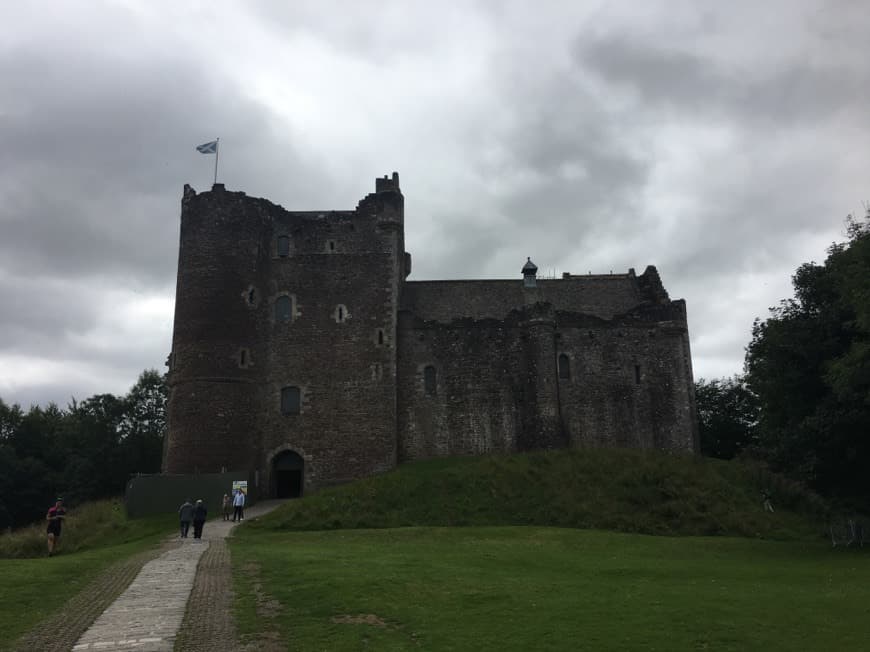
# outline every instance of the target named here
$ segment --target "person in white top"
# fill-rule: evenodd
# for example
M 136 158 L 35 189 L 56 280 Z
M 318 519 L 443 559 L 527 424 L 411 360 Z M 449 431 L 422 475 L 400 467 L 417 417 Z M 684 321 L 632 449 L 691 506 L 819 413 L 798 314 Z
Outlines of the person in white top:
M 233 499 L 234 512 L 232 521 L 234 522 L 238 519 L 240 521 L 244 520 L 244 515 L 245 495 L 244 490 L 238 489 Z

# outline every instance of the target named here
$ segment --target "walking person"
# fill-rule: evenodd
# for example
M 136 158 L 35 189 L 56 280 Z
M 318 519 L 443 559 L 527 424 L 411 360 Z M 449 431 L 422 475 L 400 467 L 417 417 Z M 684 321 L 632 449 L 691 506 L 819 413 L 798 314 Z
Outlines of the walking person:
M 222 501 L 222 512 L 224 521 L 230 521 L 230 516 L 232 502 L 228 494 L 224 493 Z
M 46 519 L 48 523 L 47 530 L 47 538 L 48 556 L 51 557 L 54 553 L 59 541 L 61 534 L 62 524 L 65 519 L 66 511 L 63 506 L 62 498 L 58 498 L 54 506 L 50 508 L 47 513 Z
M 194 506 L 188 497 L 178 510 L 180 523 L 180 534 L 181 538 L 188 538 L 188 534 L 191 521 L 193 520 Z
M 199 540 L 202 538 L 203 527 L 207 516 L 207 509 L 202 500 L 200 499 L 196 501 L 193 513 L 194 539 Z
M 244 520 L 244 516 L 245 494 L 243 490 L 239 488 L 233 500 L 234 512 L 232 521 L 234 522 L 238 519 L 240 521 Z

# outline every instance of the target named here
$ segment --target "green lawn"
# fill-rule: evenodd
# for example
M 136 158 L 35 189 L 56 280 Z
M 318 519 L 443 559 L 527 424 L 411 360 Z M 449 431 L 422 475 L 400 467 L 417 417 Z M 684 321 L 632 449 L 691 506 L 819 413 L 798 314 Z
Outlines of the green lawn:
M 46 557 L 45 526 L 42 522 L 7 535 L 0 535 L 0 643 L 0 650 L 9 649 L 14 641 L 45 618 L 57 611 L 101 572 L 113 563 L 156 545 L 175 529 L 176 518 L 173 514 L 136 520 L 127 519 L 119 499 L 92 503 L 70 510 L 57 557 Z
M 862 551 L 832 550 L 823 542 L 784 542 L 729 538 L 691 537 L 671 538 L 562 528 L 526 527 L 411 528 L 314 532 L 274 532 L 244 526 L 231 541 L 240 631 L 247 638 L 273 630 L 294 650 L 764 650 L 868 649 L 870 642 L 870 557 Z M 276 600 L 281 608 L 270 610 L 268 600 Z

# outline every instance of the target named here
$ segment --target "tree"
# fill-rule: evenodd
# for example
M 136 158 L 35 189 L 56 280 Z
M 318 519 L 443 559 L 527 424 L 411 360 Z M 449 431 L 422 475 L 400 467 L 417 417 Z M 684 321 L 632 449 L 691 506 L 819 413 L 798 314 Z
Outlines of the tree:
M 756 429 L 759 416 L 757 399 L 749 390 L 741 377 L 707 381 L 702 378 L 694 385 L 699 415 L 699 425 L 701 449 L 702 454 L 722 459 L 732 459 L 744 449 L 757 443 Z
M 870 219 L 863 221 L 849 219 L 847 226 L 848 242 L 831 245 L 824 264 L 808 263 L 800 266 L 793 277 L 795 297 L 781 302 L 765 321 L 756 320 L 746 358 L 747 386 L 758 398 L 761 411 L 758 433 L 761 448 L 774 467 L 806 480 L 820 490 L 853 498 L 870 497 Z
M 19 526 L 40 518 L 59 491 L 68 502 L 75 503 L 122 493 L 129 477 L 136 472 L 159 472 L 166 424 L 167 389 L 164 378 L 154 370 L 145 370 L 126 396 L 120 398 L 110 394 L 99 394 L 80 402 L 73 401 L 65 410 L 53 404 L 46 407 L 33 406 L 25 414 L 18 405 L 9 406 L 0 399 L 0 527 Z
M 167 426 L 166 409 L 168 390 L 165 377 L 160 375 L 155 369 L 144 370 L 125 398 L 125 407 L 123 416 L 119 425 L 121 440 L 121 451 L 127 473 L 152 473 L 160 471 L 162 459 L 163 441 Z

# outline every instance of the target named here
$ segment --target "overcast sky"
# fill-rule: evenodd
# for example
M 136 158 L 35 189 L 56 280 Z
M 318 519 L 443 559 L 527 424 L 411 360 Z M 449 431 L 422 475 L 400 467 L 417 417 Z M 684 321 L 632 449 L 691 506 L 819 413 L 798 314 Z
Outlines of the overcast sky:
M 414 260 L 413 280 L 448 278 L 518 278 L 527 255 L 545 272 L 605 273 L 656 265 L 672 298 L 686 298 L 696 380 L 740 373 L 753 319 L 791 293 L 790 276 L 801 262 L 824 260 L 827 245 L 844 237 L 843 218 L 870 197 L 870 58 L 867 54 L 870 14 L 866 0 L 545 2 L 398 1 L 184 2 L 68 0 L 6 3 L 0 28 L 0 397 L 8 403 L 66 403 L 102 392 L 125 393 L 145 367 L 162 370 L 171 342 L 181 192 L 186 181 L 202 192 L 211 186 L 214 158 L 196 153 L 195 145 L 221 137 L 219 182 L 295 210 L 352 209 L 382 175 L 398 170 L 406 200 L 406 245 Z

